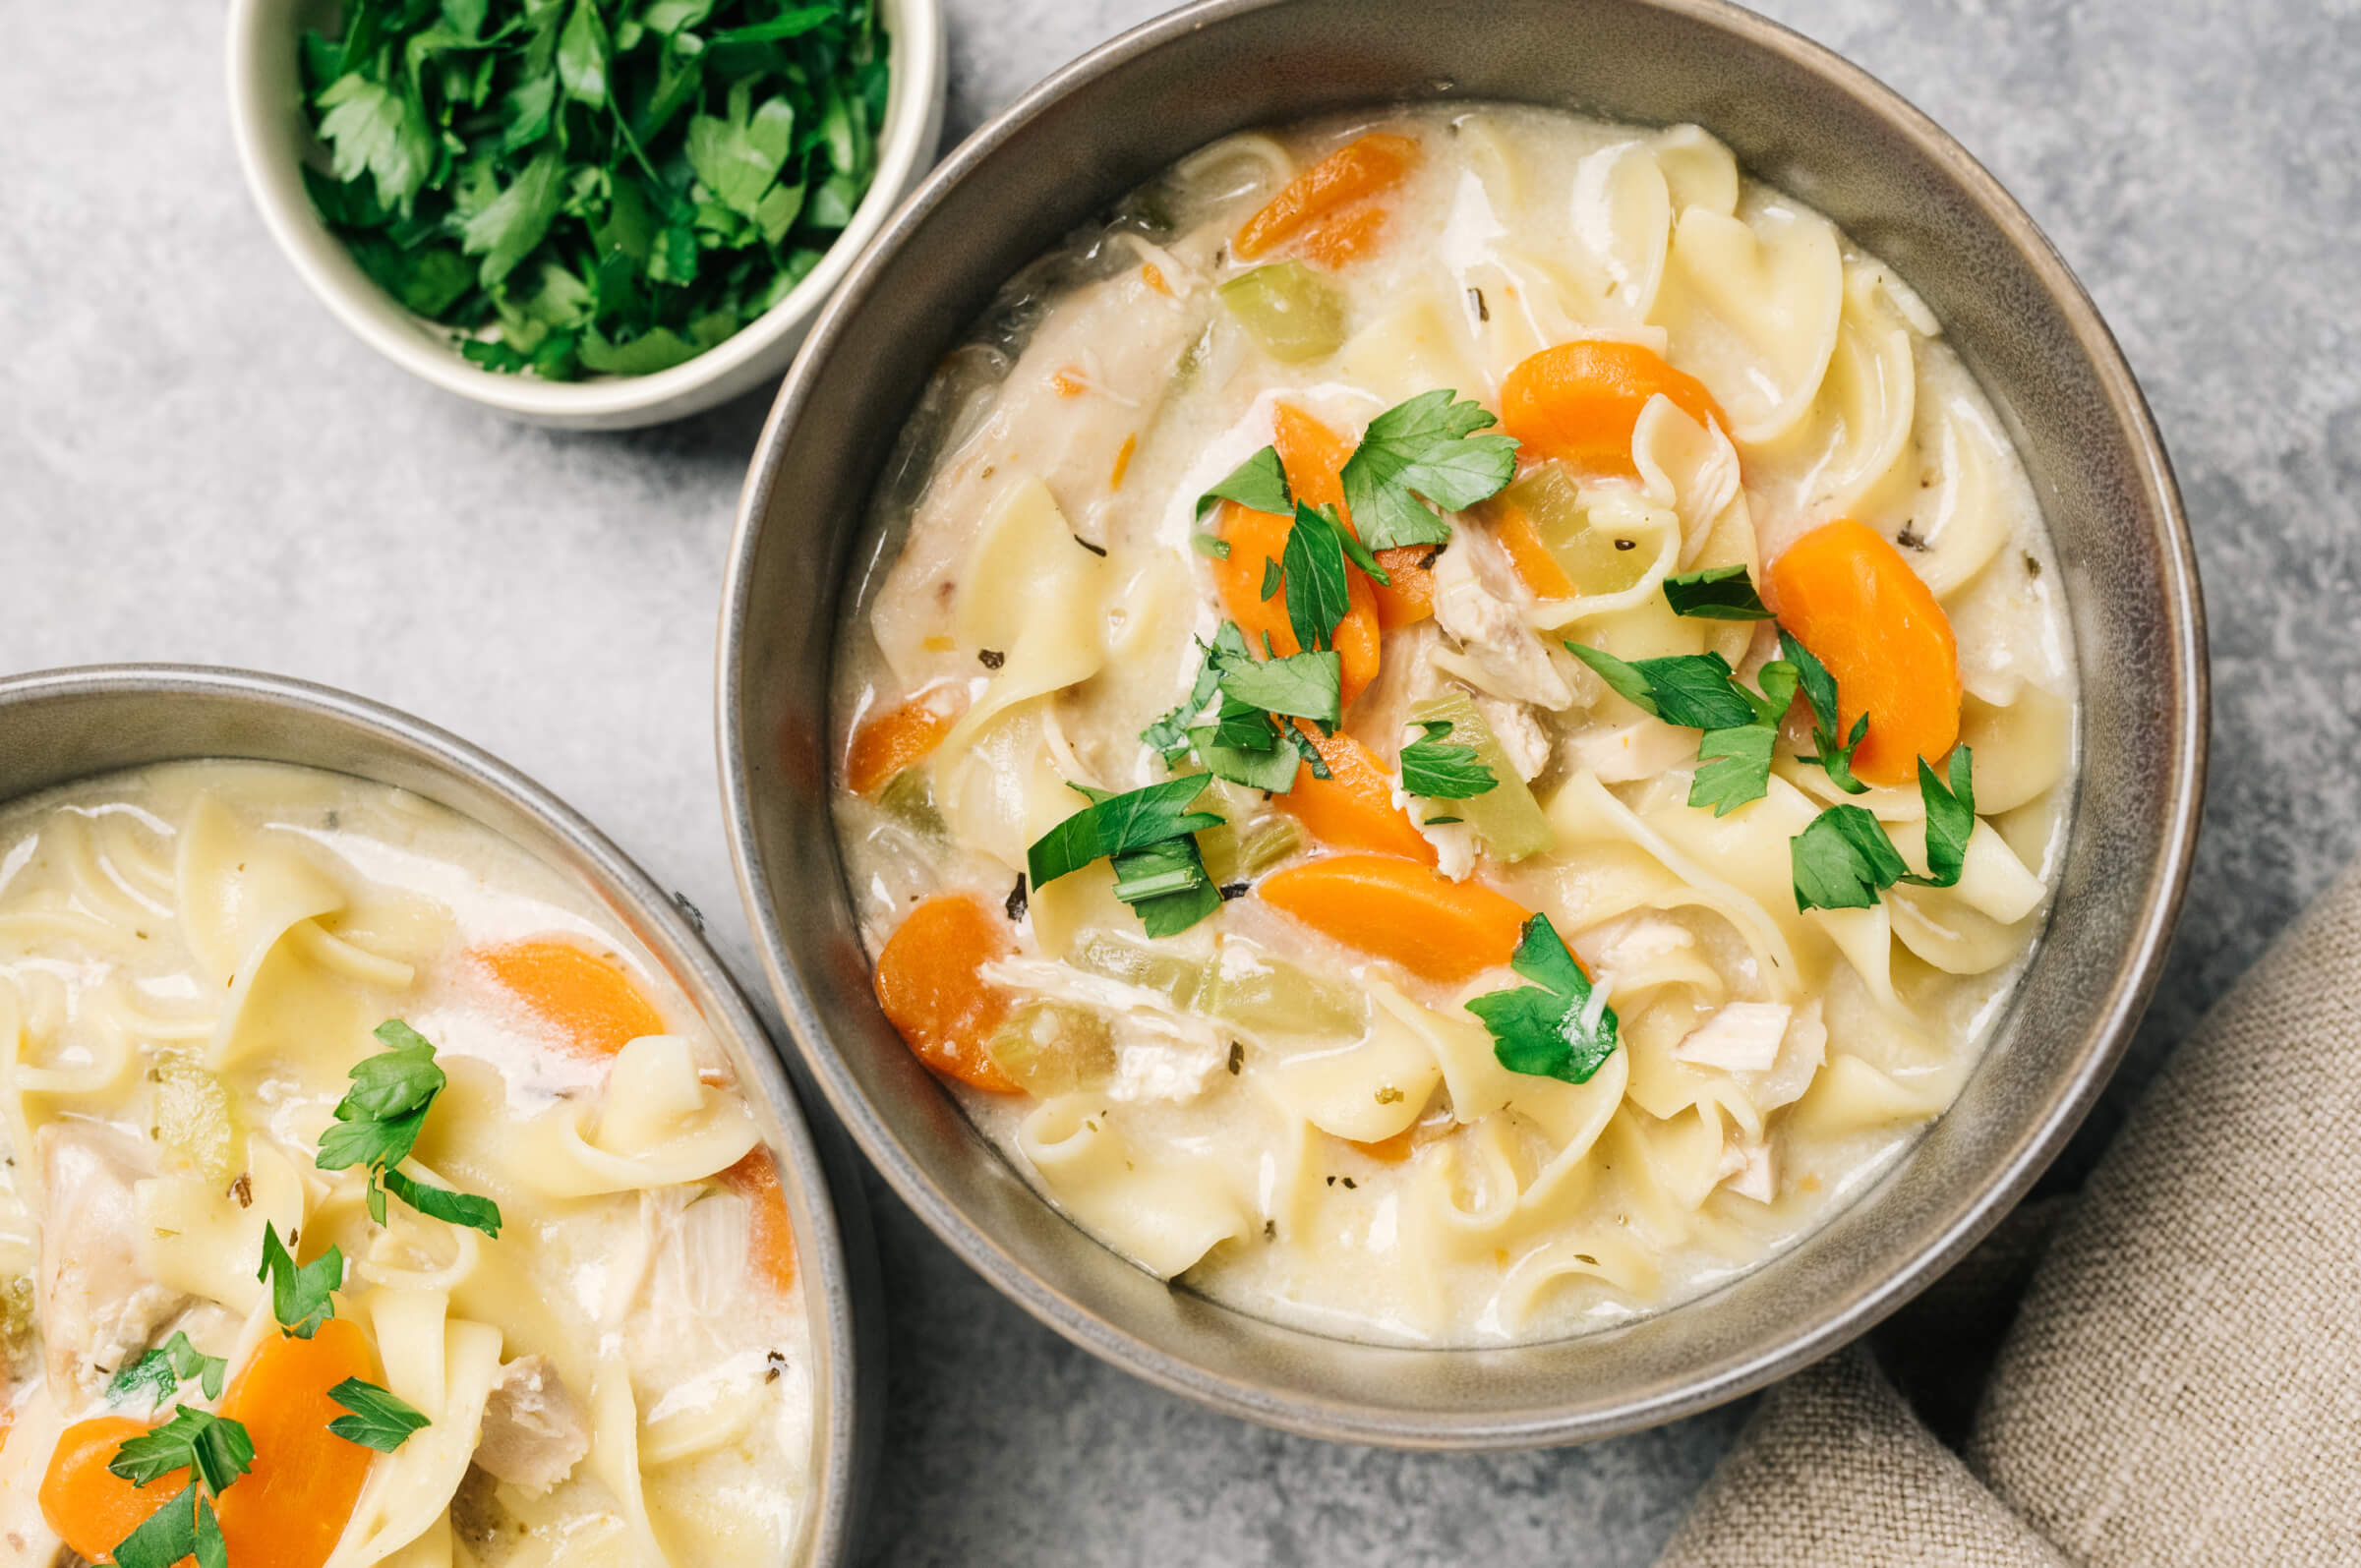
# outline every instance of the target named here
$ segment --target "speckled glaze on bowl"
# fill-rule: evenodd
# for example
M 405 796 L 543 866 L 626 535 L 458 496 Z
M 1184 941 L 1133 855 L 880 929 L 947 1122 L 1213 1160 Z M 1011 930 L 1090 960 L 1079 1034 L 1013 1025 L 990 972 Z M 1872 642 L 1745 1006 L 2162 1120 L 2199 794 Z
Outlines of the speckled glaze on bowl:
M 640 377 L 593 376 L 571 382 L 483 370 L 460 355 L 450 329 L 407 311 L 370 277 L 321 219 L 301 180 L 300 167 L 319 150 L 301 110 L 296 40 L 302 28 L 328 25 L 339 11 L 333 0 L 229 0 L 227 81 L 231 127 L 248 187 L 273 238 L 295 270 L 342 323 L 377 351 L 437 387 L 529 423 L 561 429 L 620 430 L 684 418 L 751 389 L 788 367 L 817 311 L 926 168 L 939 141 L 947 87 L 940 0 L 879 0 L 890 40 L 889 101 L 877 135 L 877 173 L 847 227 L 814 269 L 780 301 L 726 341 L 679 366 Z
M 718 693 L 726 813 L 744 898 L 784 1015 L 825 1094 L 886 1179 L 937 1234 L 999 1289 L 1071 1340 L 1149 1380 L 1241 1417 L 1313 1435 L 1410 1447 L 1514 1447 L 1596 1438 L 1687 1415 L 1790 1373 L 1861 1333 L 1955 1262 L 2030 1187 L 2094 1102 L 2152 988 L 2183 892 L 2203 794 L 2208 683 L 2201 603 L 2190 545 L 2169 466 L 2134 378 L 2085 292 L 2026 214 L 1957 144 L 1894 93 L 1827 50 L 1721 0 L 1499 0 L 1478 10 L 1415 0 L 1203 0 L 1142 27 L 1059 72 L 959 148 L 903 210 L 820 319 L 783 388 L 749 476 L 726 586 Z M 1954 1106 L 1867 1194 L 1807 1239 L 1714 1294 L 1590 1337 L 1510 1349 L 1426 1352 L 1346 1343 L 1260 1321 L 1151 1278 L 1091 1240 L 1033 1194 L 901 1043 L 874 1004 L 828 813 L 828 690 L 851 548 L 883 458 L 929 372 L 1004 279 L 1115 196 L 1198 146 L 1240 128 L 1365 105 L 1438 97 L 1539 102 L 1649 125 L 1695 121 L 1730 143 L 1748 171 L 1816 205 L 1917 286 L 2007 422 L 2046 512 L 2063 567 L 2084 685 L 2080 798 L 2052 921 L 2003 1025 Z
M 509 840 L 594 899 L 664 967 L 714 1032 L 748 1096 L 782 1171 L 815 1356 L 814 1488 L 801 1546 L 784 1568 L 837 1568 L 855 1562 L 882 1423 L 882 1344 L 859 1336 L 880 1321 L 877 1271 L 868 1219 L 850 1152 L 816 1141 L 797 1105 L 781 1058 L 731 977 L 700 937 L 701 924 L 589 823 L 528 778 L 454 736 L 396 711 L 322 686 L 250 671 L 188 666 L 125 665 L 57 669 L 0 678 L 0 803 L 108 771 L 187 759 L 230 758 L 298 764 L 393 785 L 437 802 Z

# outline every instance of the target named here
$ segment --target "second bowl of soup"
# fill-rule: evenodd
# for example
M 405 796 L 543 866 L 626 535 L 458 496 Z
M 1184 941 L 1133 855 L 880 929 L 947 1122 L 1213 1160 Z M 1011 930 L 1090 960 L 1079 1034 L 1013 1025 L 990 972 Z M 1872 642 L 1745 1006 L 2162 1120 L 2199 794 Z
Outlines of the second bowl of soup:
M 2120 1016 L 2090 1017 L 2045 1106 L 1994 1107 L 1987 1054 L 2018 1073 L 2052 908 L 2075 897 L 2079 739 L 2123 722 L 2077 679 L 2091 614 L 2069 529 L 2145 527 L 2036 488 L 2060 433 L 2029 428 L 1941 305 L 1984 325 L 1971 280 L 1935 273 L 1925 294 L 1879 248 L 1691 122 L 1650 126 L 1492 98 L 1468 93 L 1255 125 L 1189 149 L 1018 268 L 924 378 L 859 518 L 841 613 L 798 634 L 829 649 L 825 739 L 797 709 L 781 732 L 825 745 L 827 787 L 799 780 L 797 811 L 825 810 L 846 899 L 823 984 L 863 976 L 882 1020 L 824 1080 L 940 1084 L 999 1170 L 1137 1272 L 1079 1292 L 1100 1317 L 1035 1299 L 1058 1325 L 1229 1407 L 1318 1429 L 1432 1441 L 1523 1436 L 1537 1379 L 1578 1408 L 1552 1435 L 1599 1430 L 1608 1365 L 1635 1398 L 1680 1401 L 1761 1373 L 1709 1361 L 1827 1335 L 1847 1293 L 1895 1296 L 1893 1277 L 1831 1279 L 1913 1187 L 1975 1226 L 2038 1158 L 1946 1180 L 1932 1171 L 2007 1128 L 2036 1109 L 2053 1140 L 2113 1045 Z M 982 1225 L 1004 1284 L 1008 1184 L 964 1168 L 949 1193 L 933 1142 L 949 1130 L 861 1103 L 851 1119 L 941 1226 Z M 776 636 L 745 638 L 724 696 L 775 714 Z M 756 820 L 758 874 L 804 867 L 812 825 Z M 2133 991 L 2179 874 L 2169 853 L 2159 900 L 2123 912 Z M 2169 850 L 2185 801 L 2164 776 L 2158 828 Z M 782 408 L 816 421 L 827 396 L 791 383 Z M 2174 545 L 2168 490 L 2151 519 Z

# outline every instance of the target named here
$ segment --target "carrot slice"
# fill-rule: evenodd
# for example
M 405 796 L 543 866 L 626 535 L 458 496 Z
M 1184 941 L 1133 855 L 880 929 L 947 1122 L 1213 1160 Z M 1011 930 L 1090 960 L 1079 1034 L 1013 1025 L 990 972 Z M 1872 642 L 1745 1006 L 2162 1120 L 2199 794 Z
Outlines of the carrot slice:
M 1837 682 L 1840 723 L 1847 736 L 1864 712 L 1869 726 L 1852 764 L 1859 778 L 1870 784 L 1900 787 L 1915 782 L 1918 758 L 1934 764 L 1950 752 L 1959 738 L 1962 692 L 1954 631 L 1938 600 L 1889 541 L 1859 521 L 1838 520 L 1819 527 L 1788 547 L 1769 566 L 1767 596 L 1781 623 L 1825 665 Z
M 1213 578 L 1231 619 L 1238 624 L 1250 647 L 1260 652 L 1267 632 L 1273 651 L 1282 658 L 1302 651 L 1288 616 L 1283 592 L 1262 597 L 1268 562 L 1281 562 L 1294 519 L 1223 502 L 1220 533 L 1230 546 L 1229 556 L 1210 561 Z M 1274 408 L 1274 442 L 1296 497 L 1313 506 L 1335 504 L 1347 529 L 1353 526 L 1342 504 L 1340 470 L 1353 446 L 1318 420 L 1284 403 Z M 1380 622 L 1373 583 L 1365 574 L 1347 564 L 1348 609 L 1331 638 L 1340 659 L 1342 702 L 1347 708 L 1377 674 L 1380 662 Z
M 219 1496 L 216 1507 L 230 1561 L 240 1568 L 320 1568 L 331 1554 L 356 1504 L 377 1454 L 328 1430 L 328 1423 L 347 1414 L 327 1392 L 348 1378 L 378 1381 L 376 1358 L 362 1329 L 346 1318 L 325 1321 L 310 1340 L 279 1336 L 266 1341 L 229 1388 L 220 1414 L 245 1423 L 256 1452 L 250 1472 Z
M 107 1470 L 123 1442 L 150 1430 L 148 1424 L 123 1417 L 101 1417 L 75 1423 L 64 1430 L 51 1453 L 37 1497 L 48 1527 L 78 1554 L 92 1562 L 104 1561 L 114 1548 L 188 1484 L 187 1469 L 176 1470 L 142 1486 Z
M 758 1279 L 777 1295 L 785 1297 L 797 1279 L 797 1250 L 789 1212 L 773 1155 L 759 1146 L 722 1174 L 723 1184 L 747 1197 L 751 1210 L 749 1262 Z
M 929 1068 L 991 1093 L 1022 1092 L 990 1058 L 985 1045 L 1010 1011 L 1005 996 L 979 979 L 980 966 L 1013 951 L 1014 945 L 1003 925 L 973 899 L 955 895 L 932 898 L 915 908 L 887 942 L 878 958 L 875 986 L 883 1011 L 913 1050 Z
M 845 763 L 845 783 L 856 794 L 872 795 L 900 773 L 932 752 L 956 722 L 922 694 L 895 707 L 863 718 L 852 734 Z
M 1276 872 L 1260 883 L 1256 893 L 1266 901 L 1343 945 L 1396 962 L 1425 978 L 1449 983 L 1463 981 L 1508 962 L 1528 912 L 1506 897 L 1474 883 L 1455 883 L 1416 862 L 1380 854 L 1346 854 L 1310 861 Z
M 1728 421 L 1705 386 L 1638 344 L 1609 340 L 1575 340 L 1539 351 L 1519 363 L 1502 383 L 1502 428 L 1522 443 L 1521 456 L 1560 459 L 1596 472 L 1636 476 L 1630 446 L 1636 420 L 1652 396 L 1662 393 L 1697 421 L 1727 427 Z
M 1333 271 L 1374 252 L 1387 220 L 1387 209 L 1373 203 L 1358 204 L 1307 229 L 1293 248 L 1296 257 Z
M 1545 600 L 1576 597 L 1576 587 L 1541 537 L 1527 510 L 1503 496 L 1495 499 L 1496 537 L 1503 546 L 1516 574 L 1537 597 Z
M 475 951 L 472 958 L 530 1012 L 563 1034 L 580 1055 L 596 1058 L 611 1057 L 635 1037 L 668 1032 L 664 1017 L 620 965 L 564 939 L 528 940 Z
M 1372 584 L 1381 630 L 1390 630 L 1428 618 L 1433 613 L 1434 594 L 1432 562 L 1437 552 L 1434 546 L 1403 546 L 1376 552 L 1376 558 L 1388 575 L 1389 584 Z
M 1322 757 L 1332 777 L 1322 781 L 1301 763 L 1292 791 L 1274 798 L 1280 807 L 1296 818 L 1313 837 L 1334 847 L 1374 850 L 1435 865 L 1438 851 L 1420 833 L 1406 812 L 1392 801 L 1392 779 L 1364 745 L 1342 731 L 1323 736 L 1313 725 L 1298 725 Z
M 1357 139 L 1302 172 L 1242 226 L 1233 240 L 1232 251 L 1241 260 L 1253 260 L 1290 242 L 1304 240 L 1308 256 L 1324 230 L 1360 222 L 1355 206 L 1397 186 L 1419 160 L 1421 149 L 1415 139 L 1388 133 L 1374 133 Z M 1342 247 L 1348 260 L 1374 239 L 1374 228 L 1355 239 L 1328 241 L 1328 245 Z

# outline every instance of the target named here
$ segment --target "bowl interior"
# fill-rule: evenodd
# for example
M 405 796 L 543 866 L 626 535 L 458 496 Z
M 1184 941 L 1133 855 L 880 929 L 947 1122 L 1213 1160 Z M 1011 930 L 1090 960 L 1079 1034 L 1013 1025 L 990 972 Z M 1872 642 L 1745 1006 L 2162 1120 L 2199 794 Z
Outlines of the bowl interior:
M 786 1016 L 831 1101 L 906 1200 L 994 1284 L 1078 1342 L 1157 1382 L 1249 1418 L 1321 1435 L 1417 1445 L 1501 1446 L 1602 1436 L 1702 1408 L 1794 1369 L 1864 1329 L 1959 1255 L 2031 1183 L 2092 1102 L 2147 994 L 2180 895 L 2202 784 L 2205 667 L 2193 566 L 2170 476 L 2136 386 L 2087 298 L 2022 211 L 1942 133 L 1872 80 L 1820 48 L 1718 0 L 1504 0 L 1477 17 L 1414 0 L 1208 0 L 1142 29 L 1054 77 L 938 170 L 822 319 L 781 396 L 749 482 L 725 608 L 721 683 L 725 783 L 744 892 Z M 1806 1241 L 1724 1289 L 1660 1315 L 1586 1338 L 1508 1350 L 1408 1351 L 1348 1344 L 1271 1325 L 1166 1287 L 1098 1247 L 1033 1194 L 901 1045 L 873 1003 L 829 821 L 827 696 L 838 607 L 869 488 L 927 373 L 1008 275 L 1115 196 L 1191 149 L 1237 129 L 1355 106 L 1438 96 L 1543 103 L 1648 125 L 1696 121 L 1731 144 L 1749 172 L 1814 203 L 1918 287 L 2010 426 L 2059 548 L 2084 683 L 2081 798 L 2052 920 L 2011 1013 L 1957 1103 L 1872 1191 Z
M 664 966 L 712 1028 L 752 1096 L 767 1141 L 777 1153 L 806 1285 L 805 1304 L 816 1355 L 815 1505 L 797 1563 L 830 1564 L 851 1559 L 876 1429 L 859 1416 L 878 1390 L 862 1387 L 875 1369 L 856 1366 L 856 1300 L 873 1289 L 874 1262 L 856 1187 L 849 1236 L 832 1200 L 829 1176 L 797 1106 L 781 1062 L 731 979 L 669 898 L 595 829 L 522 776 L 438 729 L 339 692 L 271 677 L 175 667 L 120 667 L 39 673 L 0 681 L 0 802 L 116 769 L 190 758 L 233 758 L 300 764 L 396 785 L 442 804 L 510 839 L 593 898 Z
M 232 0 L 227 73 L 232 126 L 251 190 L 276 242 L 304 279 L 345 325 L 382 354 L 442 388 L 535 423 L 577 429 L 617 429 L 687 416 L 746 391 L 785 369 L 818 309 L 929 163 L 940 136 L 945 85 L 940 0 L 880 0 L 891 41 L 888 106 L 877 137 L 877 172 L 850 223 L 816 267 L 776 305 L 718 346 L 679 366 L 642 377 L 593 377 L 569 383 L 485 371 L 460 356 L 446 327 L 406 311 L 372 280 L 320 218 L 301 181 L 303 164 L 326 165 L 302 114 L 297 43 L 301 31 L 331 25 L 340 9 L 335 0 Z

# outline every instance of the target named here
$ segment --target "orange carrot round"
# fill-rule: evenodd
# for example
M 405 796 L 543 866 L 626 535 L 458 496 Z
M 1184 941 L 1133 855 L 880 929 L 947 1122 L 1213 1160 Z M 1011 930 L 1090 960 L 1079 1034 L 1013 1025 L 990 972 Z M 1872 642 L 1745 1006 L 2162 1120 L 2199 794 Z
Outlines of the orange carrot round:
M 325 1321 L 310 1340 L 280 1336 L 265 1342 L 228 1389 L 219 1413 L 245 1423 L 256 1453 L 249 1473 L 221 1494 L 215 1505 L 231 1562 L 239 1568 L 320 1568 L 333 1551 L 363 1488 L 376 1453 L 329 1430 L 327 1423 L 348 1414 L 327 1393 L 348 1378 L 379 1381 L 376 1359 L 364 1331 L 347 1318 Z
M 1898 787 L 1915 782 L 1918 758 L 1936 764 L 1953 749 L 1959 735 L 1962 690 L 1954 632 L 1940 603 L 1889 541 L 1860 522 L 1840 519 L 1821 526 L 1793 544 L 1771 562 L 1765 585 L 1768 599 L 1782 625 L 1824 665 L 1836 680 L 1841 727 L 1847 737 L 1864 712 L 1869 726 L 1852 766 L 1861 781 Z
M 933 700 L 922 694 L 892 708 L 864 716 L 851 737 L 845 764 L 845 784 L 856 794 L 872 795 L 901 772 L 931 753 L 956 722 L 952 715 L 939 711 Z
M 123 1417 L 100 1417 L 67 1426 L 52 1450 L 37 1497 L 48 1527 L 78 1554 L 95 1563 L 107 1559 L 113 1548 L 188 1484 L 187 1469 L 176 1470 L 141 1486 L 107 1469 L 124 1441 L 149 1431 L 148 1424 Z
M 1260 653 L 1267 632 L 1273 651 L 1282 658 L 1302 651 L 1287 613 L 1284 591 L 1263 598 L 1267 562 L 1281 562 L 1294 519 L 1223 502 L 1219 533 L 1230 545 L 1229 556 L 1210 561 L 1213 578 L 1231 619 L 1238 624 L 1250 648 Z M 1310 505 L 1336 505 L 1346 528 L 1353 526 L 1342 505 L 1340 469 L 1353 447 L 1317 419 L 1283 403 L 1274 409 L 1274 442 L 1296 497 Z M 1374 585 L 1364 573 L 1347 564 L 1348 610 L 1331 636 L 1340 661 L 1342 702 L 1347 708 L 1379 671 L 1381 626 Z
M 1456 884 L 1418 862 L 1381 854 L 1346 854 L 1300 863 L 1267 877 L 1255 891 L 1264 900 L 1341 944 L 1394 962 L 1429 979 L 1451 984 L 1507 964 L 1528 911 L 1499 893 L 1471 882 Z
M 1301 241 L 1306 255 L 1335 265 L 1315 251 L 1326 250 L 1345 261 L 1362 253 L 1375 235 L 1376 224 L 1363 217 L 1359 204 L 1397 186 L 1420 159 L 1420 145 L 1412 138 L 1387 133 L 1374 133 L 1361 137 L 1302 172 L 1242 226 L 1231 247 L 1239 260 L 1253 260 L 1290 242 Z M 1323 241 L 1325 231 L 1365 227 L 1365 232 Z
M 757 1147 L 721 1175 L 724 1185 L 747 1197 L 750 1207 L 749 1263 L 759 1282 L 781 1297 L 787 1295 L 797 1279 L 797 1249 L 791 1219 L 773 1156 L 766 1149 Z
M 985 1044 L 1008 1016 L 1007 997 L 980 979 L 979 967 L 1012 952 L 1014 945 L 1003 924 L 974 899 L 951 894 L 930 899 L 913 909 L 879 954 L 874 984 L 882 1009 L 914 1052 L 931 1069 L 992 1093 L 1018 1093 L 1022 1089 L 992 1061 Z
M 1521 458 L 1557 458 L 1595 472 L 1635 476 L 1630 444 L 1636 422 L 1651 397 L 1661 393 L 1701 424 L 1727 425 L 1727 420 L 1704 385 L 1638 344 L 1610 340 L 1575 340 L 1539 351 L 1519 363 L 1502 383 L 1502 428 L 1522 444 Z
M 667 1032 L 666 1020 L 620 965 L 564 939 L 543 937 L 475 951 L 473 960 L 537 1017 L 560 1031 L 579 1054 L 596 1058 L 613 1056 L 633 1038 Z
M 1292 790 L 1274 799 L 1316 839 L 1334 847 L 1374 850 L 1435 865 L 1438 851 L 1420 833 L 1406 812 L 1392 801 L 1392 780 L 1368 749 L 1343 731 L 1323 736 L 1312 724 L 1298 726 L 1320 754 L 1332 777 L 1320 781 L 1307 764 L 1300 764 Z

